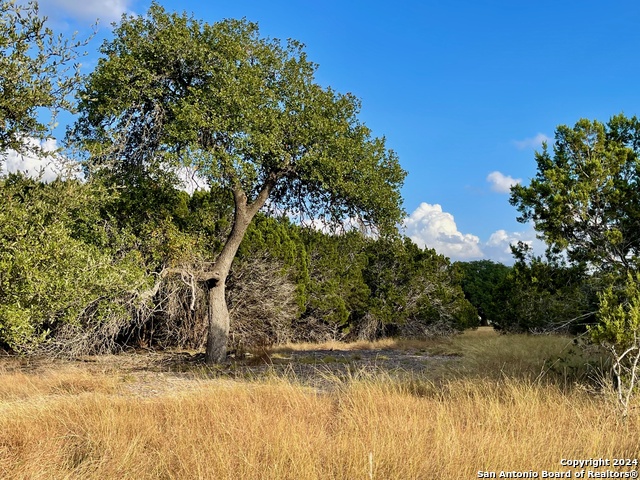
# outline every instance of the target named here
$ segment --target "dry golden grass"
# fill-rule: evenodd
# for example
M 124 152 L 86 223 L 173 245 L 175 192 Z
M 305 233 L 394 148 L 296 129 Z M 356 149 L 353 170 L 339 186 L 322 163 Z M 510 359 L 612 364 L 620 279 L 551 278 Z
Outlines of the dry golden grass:
M 30 373 L 0 372 L 0 391 L 15 392 L 0 398 L 0 479 L 346 479 L 438 479 L 477 478 L 477 470 L 560 470 L 560 458 L 639 457 L 640 417 L 636 409 L 625 423 L 618 422 L 614 404 L 605 396 L 555 383 L 551 379 L 511 377 L 503 372 L 493 376 L 464 375 L 474 369 L 475 356 L 490 354 L 486 349 L 501 349 L 508 360 L 514 342 L 532 349 L 531 356 L 537 359 L 545 341 L 540 337 L 504 337 L 487 335 L 485 348 L 473 347 L 481 334 L 475 333 L 440 345 L 461 355 L 457 372 L 448 380 L 430 380 L 422 376 L 392 377 L 383 374 L 355 374 L 349 380 L 334 379 L 334 389 L 318 392 L 285 377 L 249 382 L 200 379 L 190 390 L 175 389 L 147 399 L 130 393 L 115 373 L 93 373 L 88 380 L 81 370 L 50 371 L 51 378 Z M 58 388 L 63 379 L 75 388 Z M 28 386 L 21 389 L 14 384 L 25 382 Z M 541 368 L 527 365 L 533 373 Z
M 456 366 L 460 367 L 459 373 L 494 377 L 501 376 L 524 378 L 536 378 L 545 376 L 551 371 L 565 371 L 570 374 L 569 370 L 583 370 L 587 361 L 599 363 L 600 359 L 596 357 L 587 357 L 581 349 L 574 344 L 574 338 L 562 335 L 500 335 L 487 326 L 474 331 L 468 331 L 461 335 L 439 342 L 430 349 L 436 353 L 439 348 L 442 352 L 461 356 L 461 362 Z
M 114 391 L 120 381 L 114 376 L 98 376 L 81 368 L 67 367 L 59 369 L 50 369 L 37 373 L 28 373 L 16 371 L 0 373 L 0 407 L 6 402 L 53 395 L 76 395 L 86 392 L 98 392 L 105 393 Z

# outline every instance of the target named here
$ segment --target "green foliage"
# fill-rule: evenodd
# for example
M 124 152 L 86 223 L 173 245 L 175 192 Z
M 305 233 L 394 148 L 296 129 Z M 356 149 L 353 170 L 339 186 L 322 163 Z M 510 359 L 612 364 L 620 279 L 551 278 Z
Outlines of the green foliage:
M 80 115 L 68 138 L 87 154 L 87 168 L 91 176 L 124 188 L 137 206 L 150 193 L 172 191 L 167 187 L 178 185 L 177 167 L 186 167 L 206 180 L 210 190 L 227 193 L 233 200 L 233 222 L 220 252 L 212 251 L 215 262 L 203 262 L 197 276 L 205 285 L 209 302 L 206 362 L 214 363 L 225 359 L 229 327 L 229 316 L 224 284 L 247 229 L 260 209 L 267 207 L 270 212 L 286 212 L 300 220 L 310 220 L 337 228 L 353 218 L 381 233 L 395 233 L 402 214 L 400 188 L 405 175 L 394 152 L 386 149 L 384 139 L 372 137 L 370 130 L 358 120 L 360 102 L 350 94 L 343 95 L 314 82 L 316 65 L 308 61 L 301 43 L 291 40 L 287 42 L 261 37 L 256 24 L 241 20 L 226 20 L 210 25 L 183 14 L 171 14 L 154 2 L 145 16 L 124 17 L 114 31 L 114 38 L 103 43 L 100 61 L 80 92 Z M 303 304 L 304 289 L 298 288 L 299 304 Z M 171 217 L 178 216 L 179 210 L 171 210 Z
M 595 343 L 614 346 L 621 351 L 638 345 L 640 338 L 640 275 L 634 275 L 628 274 L 627 278 L 622 287 L 610 286 L 598 295 L 599 301 L 598 317 L 599 323 L 590 327 L 589 332 L 591 338 Z
M 188 233 L 193 237 L 197 237 L 206 249 L 211 252 L 220 252 L 230 229 L 233 218 L 233 200 L 229 192 L 223 190 L 211 188 L 209 191 L 197 190 L 191 196 L 188 203 L 189 215 L 179 223 L 181 229 Z
M 521 212 L 520 222 L 533 221 L 536 228 L 556 251 L 565 250 L 570 261 L 589 264 L 598 269 L 628 269 L 636 266 L 640 248 L 640 196 L 640 164 L 637 157 L 640 152 L 640 122 L 636 117 L 630 118 L 619 115 L 612 118 L 606 125 L 597 121 L 581 120 L 573 127 L 560 126 L 556 131 L 553 153 L 544 144 L 542 153 L 536 153 L 538 172 L 529 186 L 517 185 L 512 188 L 511 202 Z
M 464 297 L 453 269 L 446 258 L 430 249 L 421 249 L 405 237 L 402 241 L 381 239 L 368 245 L 368 264 L 365 274 L 366 282 L 371 291 L 370 312 L 382 325 L 392 325 L 397 332 L 407 331 L 412 335 L 426 335 L 430 326 L 439 325 L 445 328 L 461 329 L 477 326 L 477 313 Z
M 304 244 L 309 257 L 309 276 L 307 300 L 303 320 L 314 325 L 323 324 L 329 326 L 329 331 L 349 334 L 360 318 L 364 315 L 369 297 L 369 289 L 362 276 L 367 265 L 367 256 L 365 252 L 365 239 L 357 232 L 348 232 L 343 235 L 328 235 L 315 230 L 302 230 Z
M 309 301 L 303 318 L 322 318 L 325 322 L 332 323 L 342 334 L 352 338 L 377 338 L 390 335 L 423 336 L 477 326 L 477 315 L 474 308 L 465 300 L 454 271 L 446 258 L 429 249 L 420 249 L 408 239 L 379 238 L 374 240 L 354 231 L 343 235 L 331 236 L 316 232 L 307 232 L 305 236 L 310 258 L 310 274 Z
M 598 312 L 598 323 L 589 329 L 590 338 L 594 342 L 602 346 L 607 350 L 612 361 L 612 370 L 615 388 L 623 419 L 627 417 L 630 406 L 630 402 L 637 389 L 638 377 L 638 368 L 640 364 L 640 274 L 633 275 L 629 273 L 625 282 L 617 288 L 610 286 L 599 295 L 600 304 Z
M 0 192 L 4 201 L 0 206 L 0 343 L 14 350 L 29 350 L 46 340 L 50 332 L 65 324 L 76 324 L 90 317 L 92 322 L 100 322 L 110 314 L 130 315 L 123 311 L 115 312 L 116 304 L 125 302 L 139 289 L 149 285 L 140 256 L 136 251 L 120 251 L 117 240 L 104 240 L 112 234 L 105 223 L 96 221 L 96 206 L 104 200 L 104 191 L 73 181 L 57 181 L 47 185 L 17 174 L 0 180 Z
M 67 97 L 78 83 L 80 78 L 77 65 L 70 65 L 78 56 L 77 50 L 84 42 L 68 41 L 54 34 L 52 30 L 45 26 L 45 19 L 39 15 L 37 3 L 31 1 L 26 5 L 19 5 L 13 0 L 0 0 L 0 162 L 8 149 L 24 153 L 33 152 L 44 153 L 27 141 L 29 137 L 41 139 L 46 137 L 54 124 L 57 112 L 63 109 L 70 109 L 72 105 Z M 41 121 L 44 108 L 52 114 L 48 125 Z
M 474 328 L 478 326 L 478 318 L 477 311 L 464 296 L 457 273 L 450 263 L 448 258 L 438 254 L 432 249 L 418 247 L 407 238 L 404 238 L 403 246 L 407 261 L 406 268 L 409 272 L 406 285 L 407 289 L 405 293 L 407 318 L 404 324 L 411 324 L 421 327 L 426 334 L 434 326 L 434 333 L 438 333 L 437 329 L 446 329 L 462 330 L 466 328 Z
M 360 218 L 366 223 L 384 229 L 394 229 L 401 216 L 399 187 L 405 176 L 394 153 L 385 148 L 383 139 L 373 138 L 369 129 L 358 121 L 359 102 L 352 95 L 342 95 L 318 85 L 313 78 L 316 66 L 308 60 L 301 44 L 291 40 L 286 43 L 260 37 L 257 25 L 243 20 L 227 20 L 210 25 L 187 16 L 168 13 L 154 2 L 146 16 L 126 18 L 115 28 L 113 40 L 106 41 L 101 49 L 102 57 L 81 93 L 80 117 L 70 137 L 87 150 L 95 173 L 113 175 L 118 182 L 134 186 L 149 173 L 168 176 L 175 165 L 190 165 L 214 188 L 243 191 L 251 203 L 266 189 L 272 206 L 301 217 L 321 219 L 338 226 L 346 218 Z
M 501 329 L 512 332 L 580 332 L 585 330 L 585 325 L 593 322 L 595 309 L 595 293 L 598 281 L 597 277 L 587 275 L 582 267 L 567 265 L 559 256 L 549 255 L 545 258 L 533 255 L 531 249 L 521 242 L 514 250 L 516 262 L 507 276 L 498 288 L 497 302 L 500 307 L 496 312 L 495 324 Z
M 280 219 L 274 226 L 279 224 L 289 232 L 280 239 L 274 238 L 268 243 L 274 246 L 273 260 L 288 261 L 287 276 L 296 275 L 298 299 L 303 301 L 300 316 L 294 326 L 293 338 L 306 341 L 342 338 L 377 338 L 390 335 L 421 336 L 445 333 L 477 326 L 477 312 L 465 298 L 458 282 L 457 274 L 446 258 L 428 249 L 420 249 L 408 239 L 371 239 L 354 230 L 338 235 L 329 235 L 316 230 L 300 228 Z M 261 232 L 265 225 L 264 220 L 258 222 L 254 231 L 246 236 L 239 259 L 245 259 L 260 253 L 260 248 L 247 254 L 245 249 L 253 249 L 260 244 L 253 239 L 267 238 L 274 233 Z M 293 256 L 286 257 L 276 252 L 292 252 Z
M 166 285 L 154 299 L 156 314 L 141 318 L 135 309 L 154 282 L 147 272 L 158 272 L 167 267 L 196 264 L 212 257 L 209 250 L 228 227 L 229 201 L 210 192 L 197 192 L 188 198 L 177 192 L 162 195 L 176 200 L 165 204 L 162 214 L 142 204 L 135 215 L 148 221 L 127 221 L 129 197 L 121 198 L 98 182 L 56 181 L 47 185 L 20 175 L 10 175 L 0 181 L 2 196 L 7 199 L 0 208 L 0 342 L 10 349 L 27 351 L 51 340 L 63 347 L 65 326 L 73 327 L 74 336 L 100 332 L 100 326 L 109 324 L 111 341 L 119 337 L 133 341 L 142 336 L 145 342 L 157 342 L 164 347 L 173 344 L 200 345 L 193 335 L 182 331 L 188 327 L 201 332 L 204 297 L 181 279 Z M 334 338 L 376 337 L 393 334 L 412 336 L 475 326 L 478 318 L 459 288 L 456 272 L 443 257 L 430 250 L 422 250 L 407 240 L 371 239 L 354 230 L 337 236 L 295 225 L 287 219 L 258 215 L 243 241 L 229 279 L 227 292 L 235 325 L 231 330 L 234 341 L 246 345 L 286 339 L 315 340 Z
M 281 265 L 280 275 L 287 277 L 295 284 L 295 301 L 301 313 L 307 300 L 307 291 L 309 278 L 307 253 L 301 238 L 300 228 L 293 225 L 286 217 L 275 219 L 259 214 L 248 230 L 237 254 L 232 270 L 238 262 L 246 261 L 253 256 L 277 262 Z
M 477 309 L 478 314 L 485 323 L 493 322 L 502 317 L 504 308 L 502 301 L 501 289 L 504 285 L 511 268 L 499 263 L 493 262 L 489 260 L 479 260 L 481 261 L 463 262 L 456 262 L 454 266 L 460 274 L 460 284 L 468 301 Z
M 605 345 L 611 357 L 619 402 L 626 417 L 631 396 L 635 388 L 640 351 L 637 339 L 637 283 L 631 275 L 638 271 L 640 250 L 640 164 L 638 156 L 640 152 L 640 122 L 636 117 L 628 118 L 621 114 L 613 117 L 607 124 L 582 119 L 572 128 L 561 126 L 556 130 L 553 156 L 545 144 L 542 153 L 535 154 L 539 170 L 529 186 L 518 185 L 512 188 L 511 202 L 522 214 L 518 221 L 533 221 L 536 229 L 542 233 L 552 253 L 566 252 L 567 258 L 576 268 L 587 267 L 594 273 L 589 282 L 594 286 L 600 281 L 609 283 L 610 287 L 599 296 L 599 323 L 589 330 L 593 341 Z M 560 306 L 572 303 L 574 290 L 565 294 L 565 287 L 560 289 Z M 624 288 L 616 288 L 626 276 L 627 280 Z

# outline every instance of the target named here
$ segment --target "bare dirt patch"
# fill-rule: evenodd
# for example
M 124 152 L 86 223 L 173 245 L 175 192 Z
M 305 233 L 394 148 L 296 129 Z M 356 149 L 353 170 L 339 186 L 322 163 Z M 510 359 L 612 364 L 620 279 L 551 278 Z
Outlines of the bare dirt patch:
M 335 384 L 368 375 L 386 374 L 391 376 L 429 374 L 444 364 L 455 361 L 456 355 L 432 354 L 419 344 L 397 348 L 364 343 L 359 346 L 334 344 L 330 347 L 322 345 L 315 349 L 308 345 L 301 349 L 283 347 L 251 352 L 233 352 L 225 363 L 213 366 L 205 365 L 203 353 L 182 351 L 166 351 L 162 352 L 144 351 L 125 353 L 118 355 L 88 356 L 72 360 L 37 357 L 21 357 L 5 356 L 0 358 L 0 375 L 13 376 L 14 382 L 21 383 L 67 373 L 82 374 L 83 378 L 118 378 L 118 387 L 112 390 L 114 394 L 139 396 L 143 398 L 182 392 L 201 386 L 205 383 L 244 382 L 280 377 L 322 390 L 331 389 Z M 78 389 L 81 393 L 91 386 Z M 49 383 L 55 384 L 58 380 L 53 379 Z

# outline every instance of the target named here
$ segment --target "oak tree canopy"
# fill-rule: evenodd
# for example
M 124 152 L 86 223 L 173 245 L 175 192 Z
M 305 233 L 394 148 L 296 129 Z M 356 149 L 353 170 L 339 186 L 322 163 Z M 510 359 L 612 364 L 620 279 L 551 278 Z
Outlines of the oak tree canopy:
M 90 173 L 111 178 L 122 185 L 134 184 L 147 174 L 168 178 L 176 166 L 189 166 L 212 188 L 227 190 L 234 200 L 234 221 L 226 242 L 215 263 L 198 277 L 207 285 L 209 302 L 208 362 L 217 362 L 225 358 L 229 320 L 225 297 L 225 281 L 235 254 L 251 220 L 263 208 L 334 226 L 353 219 L 382 233 L 393 232 L 402 215 L 400 190 L 405 174 L 394 152 L 386 148 L 384 138 L 375 137 L 358 118 L 360 102 L 353 96 L 319 85 L 313 77 L 317 66 L 308 60 L 302 44 L 293 40 L 285 42 L 260 36 L 257 24 L 242 20 L 225 20 L 210 25 L 183 14 L 168 13 L 155 2 L 145 16 L 124 17 L 101 49 L 102 58 L 80 92 L 79 117 L 69 137 L 85 149 Z

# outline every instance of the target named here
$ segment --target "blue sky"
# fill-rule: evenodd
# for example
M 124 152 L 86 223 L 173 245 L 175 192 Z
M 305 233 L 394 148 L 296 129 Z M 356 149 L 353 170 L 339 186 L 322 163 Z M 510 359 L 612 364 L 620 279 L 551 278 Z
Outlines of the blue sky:
M 207 22 L 240 16 L 259 23 L 262 35 L 284 39 L 291 38 L 304 42 L 310 59 L 319 64 L 318 81 L 339 91 L 353 93 L 362 100 L 361 119 L 396 152 L 408 174 L 403 192 L 407 214 L 406 231 L 419 245 L 432 247 L 455 260 L 491 259 L 509 263 L 508 242 L 534 239 L 532 227 L 516 223 L 517 212 L 508 203 L 507 185 L 519 179 L 526 183 L 535 173 L 534 149 L 539 149 L 541 139 L 551 139 L 558 124 L 573 124 L 582 117 L 605 121 L 618 112 L 636 116 L 640 102 L 640 54 L 640 3 L 629 1 L 561 1 L 477 0 L 381 2 L 371 1 L 219 1 L 160 1 L 169 10 L 186 11 Z M 41 10 L 49 16 L 55 30 L 66 33 L 79 29 L 81 37 L 96 17 L 101 18 L 98 36 L 89 47 L 89 55 L 84 62 L 90 70 L 102 38 L 110 36 L 110 23 L 124 12 L 144 14 L 151 2 L 132 0 L 41 0 Z

